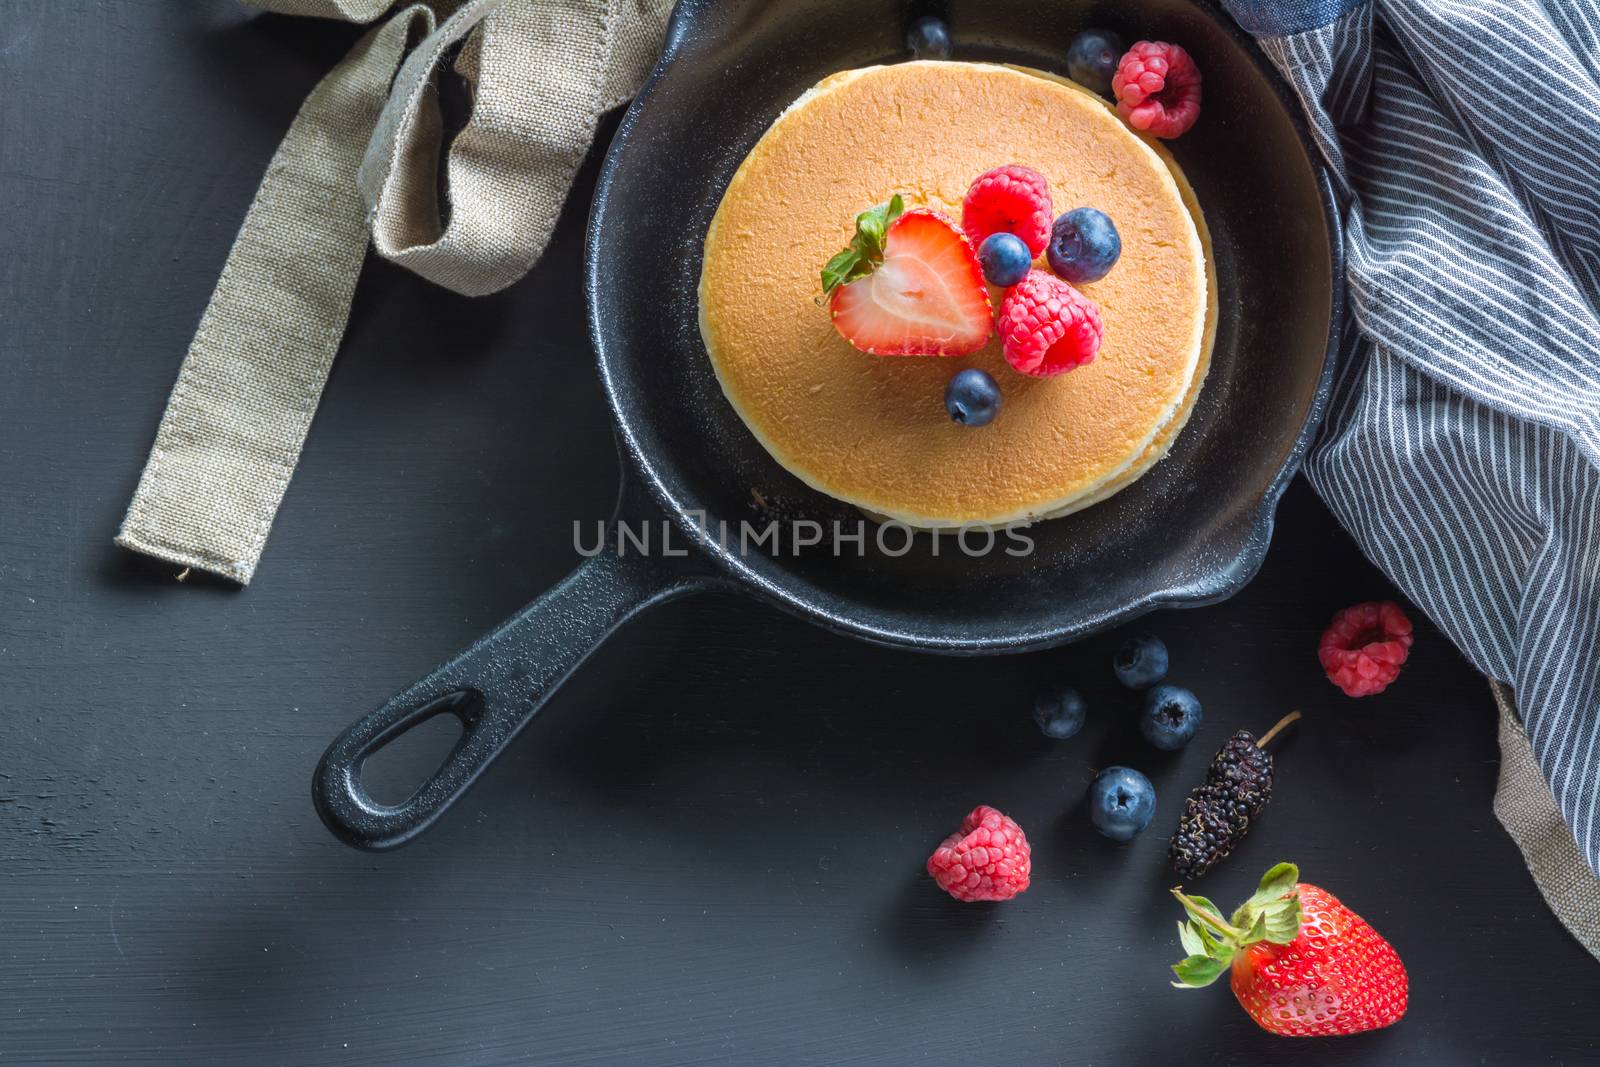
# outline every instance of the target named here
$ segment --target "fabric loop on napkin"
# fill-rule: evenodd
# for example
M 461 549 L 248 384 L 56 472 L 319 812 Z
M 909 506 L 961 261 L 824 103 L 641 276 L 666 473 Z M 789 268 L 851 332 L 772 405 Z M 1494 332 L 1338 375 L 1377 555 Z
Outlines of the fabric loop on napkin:
M 183 364 L 117 542 L 133 550 L 249 583 L 296 463 L 342 336 L 369 236 L 380 255 L 465 296 L 496 292 L 523 276 L 543 251 L 602 114 L 636 92 L 658 53 L 671 5 L 669 0 L 433 0 L 405 5 L 367 35 L 311 93 L 268 167 Z M 440 68 L 456 50 L 455 70 L 471 88 L 472 111 L 444 160 L 448 205 L 440 205 L 438 173 L 444 134 L 435 87 Z M 394 7 L 392 0 L 251 0 L 255 5 L 283 14 L 372 22 Z
M 605 5 L 578 0 L 548 0 L 539 4 L 469 0 L 408 56 L 400 71 L 357 180 L 373 212 L 373 241 L 382 256 L 459 293 L 481 295 L 500 290 L 524 275 L 543 248 L 596 126 L 607 52 Z M 435 201 L 439 117 L 432 81 L 437 63 L 482 22 L 482 28 L 460 52 L 455 68 L 473 88 L 474 104 L 470 120 L 451 145 L 446 164 L 452 207 L 448 222 L 442 222 Z M 575 61 L 561 67 L 543 64 L 533 59 L 564 48 Z

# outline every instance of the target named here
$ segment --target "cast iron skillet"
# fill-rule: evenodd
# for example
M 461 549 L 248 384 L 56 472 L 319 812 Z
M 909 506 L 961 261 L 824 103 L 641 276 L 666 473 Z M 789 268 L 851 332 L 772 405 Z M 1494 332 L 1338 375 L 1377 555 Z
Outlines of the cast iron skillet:
M 829 514 L 834 506 L 772 462 L 723 398 L 698 334 L 696 296 L 703 235 L 732 172 L 775 116 L 807 87 L 836 70 L 904 59 L 905 0 L 679 0 L 659 65 L 620 125 L 598 181 L 588 230 L 586 278 L 590 331 L 607 397 L 616 419 L 625 473 L 607 548 L 475 645 L 352 726 L 331 745 L 314 774 L 314 803 L 329 829 L 352 846 L 377 850 L 399 846 L 433 823 L 530 721 L 565 678 L 622 622 L 649 605 L 711 586 L 739 587 L 822 625 L 872 641 L 947 653 L 1017 652 L 1070 641 L 1153 609 L 1213 602 L 1236 592 L 1256 573 L 1267 547 L 1278 497 L 1300 462 L 1329 391 L 1341 293 L 1340 228 L 1328 181 L 1292 99 L 1250 42 L 1217 9 L 1187 0 L 1089 4 L 1051 0 L 952 0 L 947 11 L 960 59 L 1000 59 L 1060 72 L 1066 42 L 1084 24 L 1180 42 L 1195 56 L 1206 77 L 1203 119 L 1172 147 L 1201 199 L 1214 239 L 1222 309 L 1213 366 L 1190 422 L 1167 460 L 1107 503 L 1028 529 L 1036 549 L 1023 559 L 998 551 L 972 559 L 946 545 L 935 557 L 926 534 L 904 555 L 867 551 L 739 552 L 736 535 L 723 545 L 718 525 L 749 519 L 752 487 Z M 459 717 L 463 734 L 436 773 L 400 805 L 378 804 L 360 782 L 370 754 L 423 721 L 445 712 Z M 616 550 L 618 523 L 653 527 L 652 554 Z M 660 533 L 668 525 L 679 556 L 661 553 Z

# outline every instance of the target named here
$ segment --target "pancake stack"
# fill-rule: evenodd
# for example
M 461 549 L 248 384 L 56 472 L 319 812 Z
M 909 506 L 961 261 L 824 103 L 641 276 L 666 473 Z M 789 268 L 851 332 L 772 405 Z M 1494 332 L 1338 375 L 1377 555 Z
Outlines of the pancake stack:
M 1203 219 L 1190 187 L 1164 147 L 1129 129 L 1100 98 L 1063 79 L 1033 70 L 985 64 L 921 61 L 840 72 L 809 90 L 776 120 L 735 173 L 708 230 L 699 293 L 702 334 L 723 391 L 753 433 L 782 465 L 812 487 L 869 513 L 919 527 L 1010 524 L 1063 515 L 1104 499 L 1141 476 L 1167 452 L 1189 415 L 1208 368 L 1215 323 L 1215 292 Z M 1122 258 L 1104 279 L 1078 287 L 1101 307 L 1106 332 L 1095 362 L 1054 378 L 1034 378 L 1012 371 L 996 341 L 965 357 L 875 357 L 854 349 L 834 329 L 822 301 L 819 267 L 850 240 L 856 213 L 899 192 L 909 207 L 933 207 L 959 219 L 961 201 L 974 176 L 1006 163 L 1022 163 L 1047 177 L 1057 212 L 1088 205 L 1110 214 L 1122 236 Z M 1005 394 L 1001 415 L 982 429 L 956 425 L 944 414 L 943 393 L 952 375 L 971 365 L 992 374 Z

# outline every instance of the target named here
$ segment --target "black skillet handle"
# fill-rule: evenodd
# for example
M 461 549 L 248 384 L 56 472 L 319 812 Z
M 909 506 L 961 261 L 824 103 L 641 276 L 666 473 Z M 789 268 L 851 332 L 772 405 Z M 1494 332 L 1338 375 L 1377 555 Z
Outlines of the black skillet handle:
M 649 546 L 655 554 L 641 554 L 633 542 L 620 552 L 614 519 L 603 548 L 556 586 L 416 684 L 353 724 L 329 746 L 314 774 L 313 795 L 317 811 L 328 828 L 347 845 L 377 851 L 399 847 L 430 826 L 528 724 L 570 673 L 621 624 L 645 607 L 717 584 L 700 552 L 685 548 L 677 530 L 672 555 L 664 555 L 654 539 Z M 436 772 L 409 798 L 396 806 L 378 803 L 362 785 L 363 764 L 376 751 L 418 725 L 442 713 L 460 719 L 462 735 Z M 648 524 L 658 540 L 666 525 L 658 518 Z

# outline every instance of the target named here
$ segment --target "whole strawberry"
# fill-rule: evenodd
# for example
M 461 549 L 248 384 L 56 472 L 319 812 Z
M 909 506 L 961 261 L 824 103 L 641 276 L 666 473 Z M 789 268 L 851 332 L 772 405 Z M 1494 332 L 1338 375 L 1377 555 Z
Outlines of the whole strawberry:
M 1239 1004 L 1260 1027 L 1279 1036 L 1306 1037 L 1347 1035 L 1387 1027 L 1403 1017 L 1408 1003 L 1408 974 L 1393 947 L 1367 923 L 1321 887 L 1298 882 L 1298 868 L 1282 862 L 1265 873 L 1256 892 L 1227 920 L 1210 900 L 1172 890 L 1190 917 L 1179 925 L 1179 936 L 1189 955 L 1173 967 L 1179 989 L 1210 985 L 1226 970 L 1231 970 L 1230 985 Z

